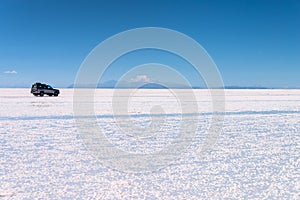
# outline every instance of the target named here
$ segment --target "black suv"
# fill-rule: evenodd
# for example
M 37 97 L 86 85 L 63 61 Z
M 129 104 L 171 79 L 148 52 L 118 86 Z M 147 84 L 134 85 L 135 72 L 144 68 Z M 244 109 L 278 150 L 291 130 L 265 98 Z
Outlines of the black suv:
M 60 93 L 58 89 L 54 89 L 49 85 L 40 83 L 36 83 L 32 85 L 31 92 L 34 96 L 44 96 L 44 94 L 46 94 L 50 96 L 55 95 L 53 96 L 58 96 L 59 92 Z

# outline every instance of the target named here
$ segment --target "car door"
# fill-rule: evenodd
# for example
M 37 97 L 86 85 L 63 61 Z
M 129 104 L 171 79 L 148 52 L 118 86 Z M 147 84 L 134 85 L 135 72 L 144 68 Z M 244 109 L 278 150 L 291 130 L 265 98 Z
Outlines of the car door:
M 54 92 L 53 88 L 49 85 L 47 85 L 47 93 L 50 94 L 54 94 Z

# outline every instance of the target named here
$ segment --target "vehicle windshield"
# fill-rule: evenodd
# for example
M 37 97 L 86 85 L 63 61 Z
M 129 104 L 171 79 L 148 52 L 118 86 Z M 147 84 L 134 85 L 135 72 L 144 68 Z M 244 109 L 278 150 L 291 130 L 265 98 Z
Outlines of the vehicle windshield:
M 49 85 L 48 85 L 48 89 L 54 89 Z

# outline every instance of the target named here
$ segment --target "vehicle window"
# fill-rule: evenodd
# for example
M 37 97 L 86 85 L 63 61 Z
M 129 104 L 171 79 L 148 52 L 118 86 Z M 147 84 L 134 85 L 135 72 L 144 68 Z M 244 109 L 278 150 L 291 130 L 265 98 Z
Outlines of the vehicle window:
M 47 89 L 53 89 L 50 85 L 46 86 L 49 88 Z

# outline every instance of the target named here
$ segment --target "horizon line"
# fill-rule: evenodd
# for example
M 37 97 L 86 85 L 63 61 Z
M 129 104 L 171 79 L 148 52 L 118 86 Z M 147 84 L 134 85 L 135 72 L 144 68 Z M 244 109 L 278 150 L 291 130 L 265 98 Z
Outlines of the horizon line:
M 273 87 L 255 86 L 226 86 L 219 88 L 211 88 L 195 86 L 189 87 L 171 87 L 167 88 L 163 87 L 142 87 L 138 88 L 134 87 L 94 87 L 76 87 L 65 86 L 61 87 L 54 87 L 60 89 L 75 89 L 73 88 L 82 89 L 161 89 L 204 89 L 229 89 L 227 90 L 234 89 L 251 89 L 255 90 L 259 89 L 263 90 L 268 89 L 300 89 L 300 87 Z M 4 86 L 0 86 L 1 89 L 23 89 L 27 88 L 30 89 L 30 87 L 11 86 L 6 87 Z

